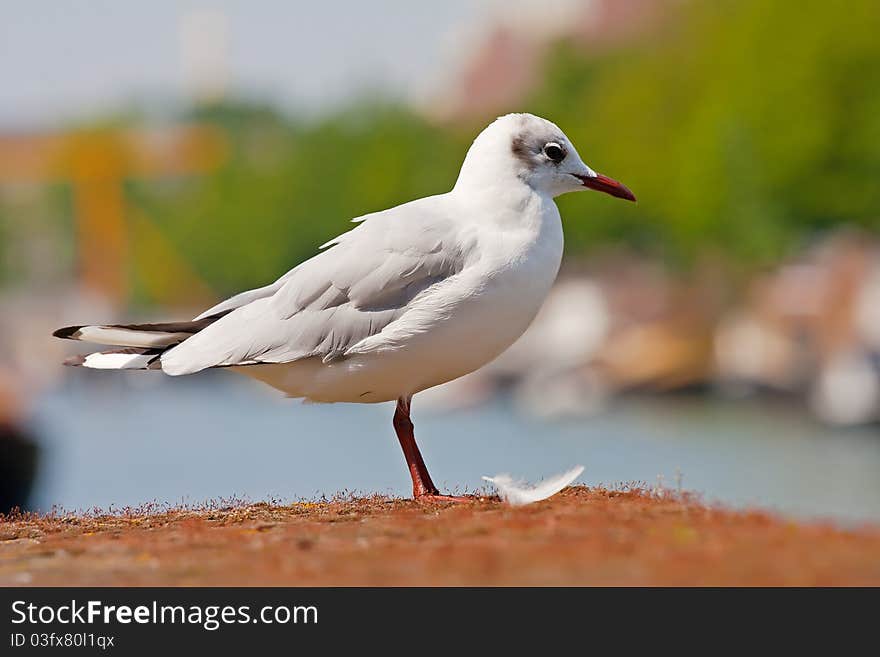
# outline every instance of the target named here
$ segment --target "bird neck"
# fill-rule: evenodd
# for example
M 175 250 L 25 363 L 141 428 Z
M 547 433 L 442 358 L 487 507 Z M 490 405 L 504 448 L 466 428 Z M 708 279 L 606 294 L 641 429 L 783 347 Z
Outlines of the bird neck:
M 526 184 L 512 185 L 508 182 L 500 184 L 487 181 L 485 186 L 456 185 L 449 195 L 459 209 L 466 215 L 484 226 L 491 225 L 503 230 L 525 230 L 529 233 L 539 234 L 548 220 L 552 222 L 555 217 L 558 224 L 558 210 L 552 197 L 540 194 Z
M 508 210 L 520 213 L 530 207 L 542 206 L 548 203 L 553 203 L 552 197 L 540 193 L 515 176 L 495 175 L 486 175 L 481 172 L 466 172 L 464 168 L 450 194 L 471 207 L 478 207 L 488 210 Z

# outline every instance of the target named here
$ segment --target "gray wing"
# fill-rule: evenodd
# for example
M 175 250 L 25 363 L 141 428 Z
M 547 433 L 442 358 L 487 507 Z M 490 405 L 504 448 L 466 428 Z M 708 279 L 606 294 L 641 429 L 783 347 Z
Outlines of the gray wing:
M 210 317 L 216 315 L 244 306 L 258 299 L 269 297 L 276 293 L 284 283 L 296 270 L 294 269 L 287 273 L 272 284 L 259 288 L 242 292 L 221 302 L 198 315 L 193 321 L 200 321 Z
M 324 245 L 329 248 L 293 269 L 272 285 L 238 295 L 203 313 L 202 317 L 233 308 L 231 312 L 162 356 L 162 368 L 170 374 L 186 374 L 210 367 L 260 363 L 282 363 L 309 357 L 321 357 L 325 362 L 340 357 L 364 339 L 375 336 L 405 313 L 410 302 L 431 287 L 461 271 L 466 257 L 454 224 L 441 210 L 443 206 L 433 196 L 369 216 L 359 226 Z

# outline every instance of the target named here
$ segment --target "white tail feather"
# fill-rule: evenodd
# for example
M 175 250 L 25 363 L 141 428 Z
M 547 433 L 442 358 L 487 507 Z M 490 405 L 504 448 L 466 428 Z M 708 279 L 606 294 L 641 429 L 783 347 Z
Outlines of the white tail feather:
M 133 369 L 146 369 L 152 360 L 156 358 L 156 354 L 137 354 L 113 352 L 97 352 L 86 355 L 81 365 L 84 367 L 94 369 L 116 370 Z
M 192 333 L 182 332 L 169 332 L 138 330 L 119 327 L 103 326 L 82 326 L 75 335 L 75 339 L 83 341 L 116 346 L 153 348 L 172 345 L 191 337 Z

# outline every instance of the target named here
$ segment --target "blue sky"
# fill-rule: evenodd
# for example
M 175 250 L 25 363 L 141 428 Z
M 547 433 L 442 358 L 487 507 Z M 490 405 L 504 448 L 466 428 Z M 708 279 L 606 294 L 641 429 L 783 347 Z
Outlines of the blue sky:
M 421 97 L 437 89 L 490 22 L 517 16 L 529 21 L 546 12 L 546 0 L 447 0 L 426 3 L 401 0 L 374 0 L 370 2 L 324 2 L 289 0 L 221 0 L 216 2 L 105 0 L 0 0 L 0 127 L 40 125 L 111 109 L 135 100 L 175 102 L 188 98 L 192 86 L 182 32 L 189 16 L 220 16 L 225 69 L 231 91 L 268 99 L 293 108 L 318 109 L 363 91 L 379 89 L 406 98 Z M 555 0 L 551 5 L 570 6 L 573 0 Z

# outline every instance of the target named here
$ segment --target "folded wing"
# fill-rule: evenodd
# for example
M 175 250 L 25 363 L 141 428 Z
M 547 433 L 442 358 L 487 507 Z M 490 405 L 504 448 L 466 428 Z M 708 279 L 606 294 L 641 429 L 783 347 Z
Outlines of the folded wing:
M 343 357 L 365 339 L 373 338 L 404 315 L 417 297 L 461 271 L 468 257 L 452 222 L 437 211 L 439 203 L 427 204 L 421 199 L 371 216 L 355 228 L 324 245 L 331 247 L 293 269 L 272 285 L 238 295 L 203 313 L 200 318 L 223 312 L 227 314 L 161 356 L 162 369 L 172 375 L 192 373 L 209 367 L 288 362 L 310 357 L 321 357 L 325 362 Z

